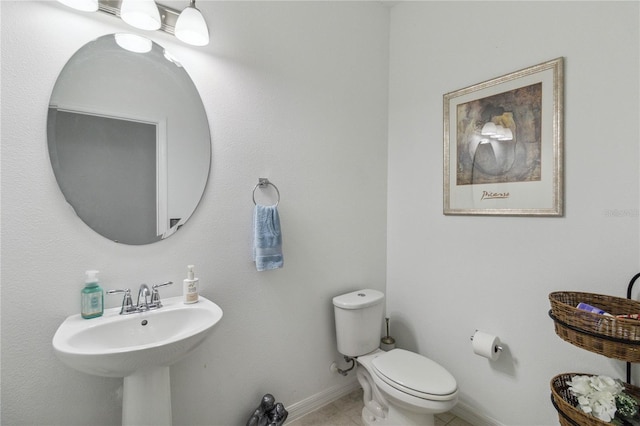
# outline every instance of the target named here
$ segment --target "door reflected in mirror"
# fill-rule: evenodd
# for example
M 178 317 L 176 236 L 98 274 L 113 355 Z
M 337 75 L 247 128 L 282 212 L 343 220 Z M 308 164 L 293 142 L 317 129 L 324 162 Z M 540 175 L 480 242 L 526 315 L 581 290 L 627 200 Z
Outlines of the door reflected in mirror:
M 115 35 L 105 35 L 83 46 L 63 68 L 53 90 L 49 106 L 47 135 L 51 162 L 60 189 L 79 217 L 96 232 L 114 241 L 137 245 L 153 243 L 174 234 L 189 218 L 199 203 L 206 185 L 210 169 L 211 145 L 208 122 L 202 101 L 193 82 L 182 66 L 158 44 L 151 42 L 151 50 L 139 52 L 124 49 L 116 41 Z

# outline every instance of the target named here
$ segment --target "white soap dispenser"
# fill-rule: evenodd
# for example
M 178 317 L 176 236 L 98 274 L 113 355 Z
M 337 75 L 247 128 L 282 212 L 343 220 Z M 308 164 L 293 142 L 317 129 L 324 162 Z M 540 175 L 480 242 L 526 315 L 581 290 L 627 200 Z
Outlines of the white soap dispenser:
M 183 300 L 185 304 L 189 304 L 198 302 L 199 295 L 198 294 L 199 279 L 194 277 L 194 265 L 187 265 L 188 273 L 187 278 L 183 282 Z

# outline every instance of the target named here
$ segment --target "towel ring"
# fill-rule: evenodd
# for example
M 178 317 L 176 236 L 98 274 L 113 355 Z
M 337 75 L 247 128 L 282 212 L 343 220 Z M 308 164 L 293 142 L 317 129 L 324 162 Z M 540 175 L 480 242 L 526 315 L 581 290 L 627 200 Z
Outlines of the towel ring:
M 278 189 L 275 184 L 271 183 L 268 179 L 269 178 L 259 178 L 258 182 L 255 186 L 252 193 L 254 205 L 257 205 L 255 197 L 255 192 L 258 187 L 263 188 L 269 185 L 271 185 L 275 190 L 277 194 L 277 200 L 274 206 L 278 206 L 278 205 L 280 201 L 280 193 Z

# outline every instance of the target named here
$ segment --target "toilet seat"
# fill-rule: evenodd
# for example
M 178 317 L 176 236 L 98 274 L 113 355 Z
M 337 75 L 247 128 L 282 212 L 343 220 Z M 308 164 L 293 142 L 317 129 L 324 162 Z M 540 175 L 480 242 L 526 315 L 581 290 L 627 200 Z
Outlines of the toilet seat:
M 444 368 L 435 362 L 421 355 L 401 349 L 393 349 L 374 358 L 371 363 L 375 375 L 390 386 L 400 391 L 418 398 L 435 401 L 444 401 L 454 399 L 457 395 L 457 385 L 454 377 Z

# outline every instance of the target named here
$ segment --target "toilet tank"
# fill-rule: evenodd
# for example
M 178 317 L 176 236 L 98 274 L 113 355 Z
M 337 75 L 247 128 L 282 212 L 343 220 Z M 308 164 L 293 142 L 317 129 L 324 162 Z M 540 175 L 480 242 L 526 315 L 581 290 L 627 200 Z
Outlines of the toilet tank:
M 354 357 L 366 354 L 378 348 L 380 343 L 382 323 L 384 308 L 384 293 L 371 289 L 364 289 L 338 296 L 333 298 L 338 352 L 347 356 Z

